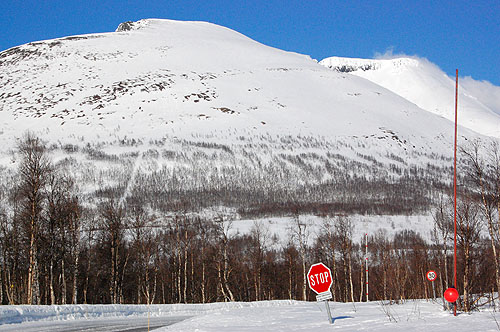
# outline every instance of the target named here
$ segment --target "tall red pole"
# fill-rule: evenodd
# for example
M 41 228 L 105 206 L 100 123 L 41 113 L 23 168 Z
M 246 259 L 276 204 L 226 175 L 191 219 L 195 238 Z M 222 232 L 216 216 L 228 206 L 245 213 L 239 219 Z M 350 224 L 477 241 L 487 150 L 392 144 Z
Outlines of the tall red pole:
M 368 265 L 368 245 L 367 238 L 368 240 L 368 235 L 366 232 L 365 237 L 365 261 L 366 279 L 366 302 L 370 301 L 369 300 L 369 285 L 368 272 L 369 274 Z
M 457 113 L 458 91 L 458 69 L 456 69 L 456 80 L 455 103 L 455 127 L 454 150 L 454 287 L 457 288 L 457 228 L 457 183 L 456 185 L 457 179 L 457 173 L 456 169 L 457 157 Z M 455 300 L 454 307 L 454 316 L 456 316 L 457 304 Z

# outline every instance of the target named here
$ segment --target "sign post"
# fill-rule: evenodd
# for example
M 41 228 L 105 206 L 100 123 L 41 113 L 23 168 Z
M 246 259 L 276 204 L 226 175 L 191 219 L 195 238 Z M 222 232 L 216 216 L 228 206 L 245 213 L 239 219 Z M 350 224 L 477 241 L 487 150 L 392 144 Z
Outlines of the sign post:
M 331 286 L 333 282 L 332 275 L 330 269 L 322 263 L 318 263 L 311 266 L 307 275 L 307 278 L 309 286 L 317 295 L 316 298 L 318 302 L 322 301 L 326 302 L 325 303 L 330 325 L 333 324 L 332 320 L 330 308 L 328 304 L 328 300 L 332 298 L 332 294 L 330 290 Z
M 433 299 L 435 300 L 436 298 L 434 282 L 435 281 L 437 277 L 437 273 L 435 271 L 431 270 L 429 271 L 428 271 L 426 275 L 427 279 L 431 282 L 432 286 L 433 294 Z

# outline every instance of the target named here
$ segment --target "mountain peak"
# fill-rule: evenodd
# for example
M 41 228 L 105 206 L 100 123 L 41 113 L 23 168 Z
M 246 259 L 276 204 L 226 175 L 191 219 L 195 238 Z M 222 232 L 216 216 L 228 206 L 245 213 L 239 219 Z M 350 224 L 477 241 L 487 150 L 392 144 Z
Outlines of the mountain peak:
M 173 22 L 177 22 L 181 23 L 179 21 L 175 21 L 164 19 L 142 19 L 138 21 L 128 21 L 120 23 L 115 31 L 116 32 L 123 32 L 137 30 L 143 29 L 144 27 L 149 26 L 154 22 L 160 23 Z
M 406 57 L 387 59 L 364 59 L 331 57 L 322 60 L 320 64 L 337 72 L 346 73 L 366 79 L 387 89 L 397 94 L 415 104 L 421 108 L 430 112 L 454 121 L 454 107 L 455 79 L 450 77 L 437 66 L 424 58 Z M 459 90 L 459 123 L 477 132 L 491 136 L 500 137 L 500 107 L 497 101 L 500 97 L 494 87 L 488 88 L 483 84 L 481 89 L 473 89 L 479 84 L 470 80 L 468 86 L 460 85 Z M 474 95 L 479 95 L 478 90 L 486 90 L 490 94 L 482 94 L 482 101 L 478 100 Z

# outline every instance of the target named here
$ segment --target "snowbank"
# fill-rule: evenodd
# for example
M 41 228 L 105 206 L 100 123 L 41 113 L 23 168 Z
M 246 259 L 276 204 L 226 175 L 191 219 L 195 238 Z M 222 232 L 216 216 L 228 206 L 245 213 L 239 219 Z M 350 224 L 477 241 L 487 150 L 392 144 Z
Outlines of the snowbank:
M 296 301 L 288 301 L 283 301 L 239 302 L 225 303 L 191 304 L 141 305 L 53 305 L 44 306 L 30 305 L 0 306 L 0 325 L 5 324 L 11 324 L 36 321 L 45 321 L 72 320 L 94 318 L 114 317 L 147 316 L 148 311 L 152 317 L 173 315 L 198 316 L 214 312 L 218 312 L 236 309 L 256 307 L 261 308 L 277 307 L 291 305 L 297 303 Z

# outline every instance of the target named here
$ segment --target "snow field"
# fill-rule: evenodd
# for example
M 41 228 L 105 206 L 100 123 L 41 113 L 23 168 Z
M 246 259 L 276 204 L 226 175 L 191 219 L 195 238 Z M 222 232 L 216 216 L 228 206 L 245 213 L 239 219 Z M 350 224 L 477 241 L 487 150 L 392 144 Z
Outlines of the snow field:
M 410 300 L 402 304 L 391 304 L 378 301 L 358 303 L 347 303 L 329 302 L 332 314 L 333 324 L 329 324 L 324 303 L 282 300 L 274 301 L 194 304 L 140 305 L 66 305 L 44 306 L 0 306 L 0 330 L 10 330 L 17 325 L 21 331 L 25 326 L 31 329 L 36 328 L 37 324 L 42 328 L 47 328 L 47 321 L 72 321 L 72 326 L 77 327 L 90 320 L 105 318 L 120 318 L 146 317 L 149 310 L 151 317 L 180 316 L 194 316 L 179 323 L 156 330 L 160 332 L 165 331 L 231 332 L 248 331 L 329 331 L 336 330 L 349 332 L 354 331 L 450 331 L 463 332 L 478 331 L 487 332 L 499 330 L 500 314 L 491 308 L 469 314 L 461 313 L 455 318 L 451 312 L 443 310 L 442 301 Z
M 257 303 L 253 305 L 236 309 L 221 311 L 201 316 L 197 316 L 174 325 L 156 331 L 175 331 L 220 332 L 229 331 L 233 332 L 244 331 L 329 331 L 336 330 L 345 332 L 364 331 L 382 331 L 386 332 L 395 331 L 468 331 L 498 331 L 499 327 L 496 322 L 500 317 L 498 313 L 491 310 L 487 310 L 470 314 L 460 314 L 455 318 L 452 313 L 443 310 L 441 303 L 417 300 L 398 305 L 381 304 L 383 302 L 355 303 L 341 303 L 329 302 L 332 312 L 333 324 L 329 324 L 324 303 L 304 302 L 292 302 L 288 305 L 276 307 L 262 307 Z
M 416 215 L 408 216 L 386 215 L 353 215 L 348 217 L 350 218 L 353 226 L 353 234 L 352 238 L 354 242 L 363 242 L 365 234 L 372 236 L 379 232 L 384 233 L 388 238 L 393 238 L 396 233 L 405 230 L 412 230 L 421 235 L 424 240 L 431 243 L 431 232 L 433 228 L 433 217 L 430 215 Z M 278 245 L 285 246 L 290 236 L 290 232 L 297 227 L 293 217 L 272 217 L 274 218 L 250 219 L 233 220 L 229 230 L 231 235 L 242 234 L 250 234 L 252 229 L 259 228 L 266 232 L 272 237 L 275 235 L 278 240 Z M 315 215 L 300 215 L 299 222 L 306 225 L 308 234 L 308 238 L 310 246 L 322 232 L 323 218 Z

